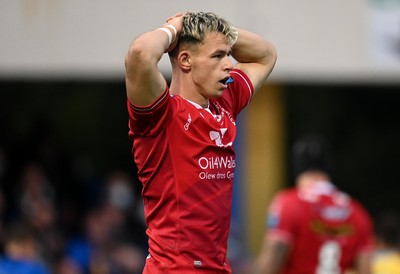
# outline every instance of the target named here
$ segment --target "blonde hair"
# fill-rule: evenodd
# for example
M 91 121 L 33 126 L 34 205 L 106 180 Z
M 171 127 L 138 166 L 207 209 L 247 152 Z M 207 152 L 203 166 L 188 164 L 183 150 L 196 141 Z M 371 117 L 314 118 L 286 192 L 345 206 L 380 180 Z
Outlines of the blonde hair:
M 210 33 L 221 33 L 226 37 L 227 41 L 230 45 L 233 45 L 237 38 L 237 32 L 236 28 L 232 27 L 226 20 L 211 12 L 189 12 L 184 15 L 183 22 L 183 27 L 179 39 L 179 43 L 182 45 L 193 45 L 195 46 L 204 42 L 206 35 Z

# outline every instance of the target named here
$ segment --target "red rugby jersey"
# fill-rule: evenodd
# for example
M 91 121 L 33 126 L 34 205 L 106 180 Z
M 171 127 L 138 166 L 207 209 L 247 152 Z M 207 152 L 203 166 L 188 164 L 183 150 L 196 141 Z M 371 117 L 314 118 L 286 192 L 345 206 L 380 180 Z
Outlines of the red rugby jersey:
M 368 252 L 372 251 L 374 243 L 372 220 L 361 204 L 336 188 L 330 182 L 321 182 L 311 187 L 303 189 L 295 188 L 284 190 L 277 194 L 269 208 L 268 217 L 268 229 L 267 236 L 289 243 L 291 250 L 288 260 L 282 273 L 289 274 L 329 273 L 336 274 L 342 273 L 354 263 L 356 256 L 361 252 Z
M 231 70 L 231 76 L 234 80 L 220 98 L 209 100 L 209 109 L 205 109 L 178 96 L 170 96 L 168 87 L 154 103 L 147 107 L 136 107 L 128 102 L 130 136 L 133 142 L 132 154 L 138 169 L 138 175 L 143 185 L 142 193 L 149 240 L 149 254 L 144 273 L 196 273 L 201 270 L 201 273 L 231 273 L 230 266 L 226 260 L 227 246 L 230 225 L 232 185 L 234 177 L 235 155 L 233 144 L 236 133 L 235 119 L 239 113 L 249 102 L 253 95 L 253 87 L 248 77 L 241 70 Z

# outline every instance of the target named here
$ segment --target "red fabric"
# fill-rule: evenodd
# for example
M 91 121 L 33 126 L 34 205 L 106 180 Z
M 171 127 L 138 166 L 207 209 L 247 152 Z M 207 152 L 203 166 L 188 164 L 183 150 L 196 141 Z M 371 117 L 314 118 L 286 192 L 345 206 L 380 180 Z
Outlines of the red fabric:
M 339 266 L 338 272 L 324 272 L 328 273 L 341 273 L 350 267 L 359 253 L 372 250 L 374 243 L 372 220 L 363 207 L 356 201 L 344 193 L 337 190 L 331 184 L 326 183 L 325 191 L 319 192 L 312 189 L 300 190 L 296 188 L 282 191 L 275 197 L 268 213 L 269 230 L 267 236 L 287 243 L 291 246 L 291 252 L 283 273 L 289 274 L 316 273 L 316 269 L 324 264 L 328 267 Z
M 143 185 L 143 195 L 146 221 L 148 225 L 147 234 L 149 238 L 149 252 L 151 256 L 147 263 L 145 273 L 197 273 L 198 269 L 203 273 L 231 273 L 229 265 L 226 261 L 227 243 L 230 225 L 232 189 L 235 164 L 235 155 L 233 144 L 236 133 L 235 120 L 238 114 L 249 102 L 253 94 L 253 88 L 247 76 L 242 71 L 235 70 L 230 73 L 235 83 L 229 84 L 222 97 L 210 100 L 210 111 L 201 108 L 179 96 L 170 96 L 168 88 L 153 104 L 145 108 L 135 107 L 128 102 L 130 136 L 133 142 L 133 158 L 138 167 L 138 175 Z

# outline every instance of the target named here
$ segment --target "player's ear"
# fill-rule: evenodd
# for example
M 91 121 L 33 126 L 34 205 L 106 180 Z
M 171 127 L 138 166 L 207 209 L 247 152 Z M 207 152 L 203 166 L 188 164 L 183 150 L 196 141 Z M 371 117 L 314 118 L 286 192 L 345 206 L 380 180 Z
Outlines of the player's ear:
M 190 52 L 186 51 L 181 51 L 178 56 L 178 62 L 180 67 L 185 70 L 190 70 L 191 66 L 191 56 Z

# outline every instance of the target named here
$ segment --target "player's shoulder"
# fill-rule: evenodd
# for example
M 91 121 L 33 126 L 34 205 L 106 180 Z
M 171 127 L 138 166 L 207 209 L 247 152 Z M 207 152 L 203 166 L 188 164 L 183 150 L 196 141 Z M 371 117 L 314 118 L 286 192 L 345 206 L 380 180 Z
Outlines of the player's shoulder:
M 194 103 L 191 102 L 185 99 L 178 95 L 171 94 L 169 97 L 169 104 L 172 111 L 176 113 L 179 113 L 192 110 L 197 108 Z

